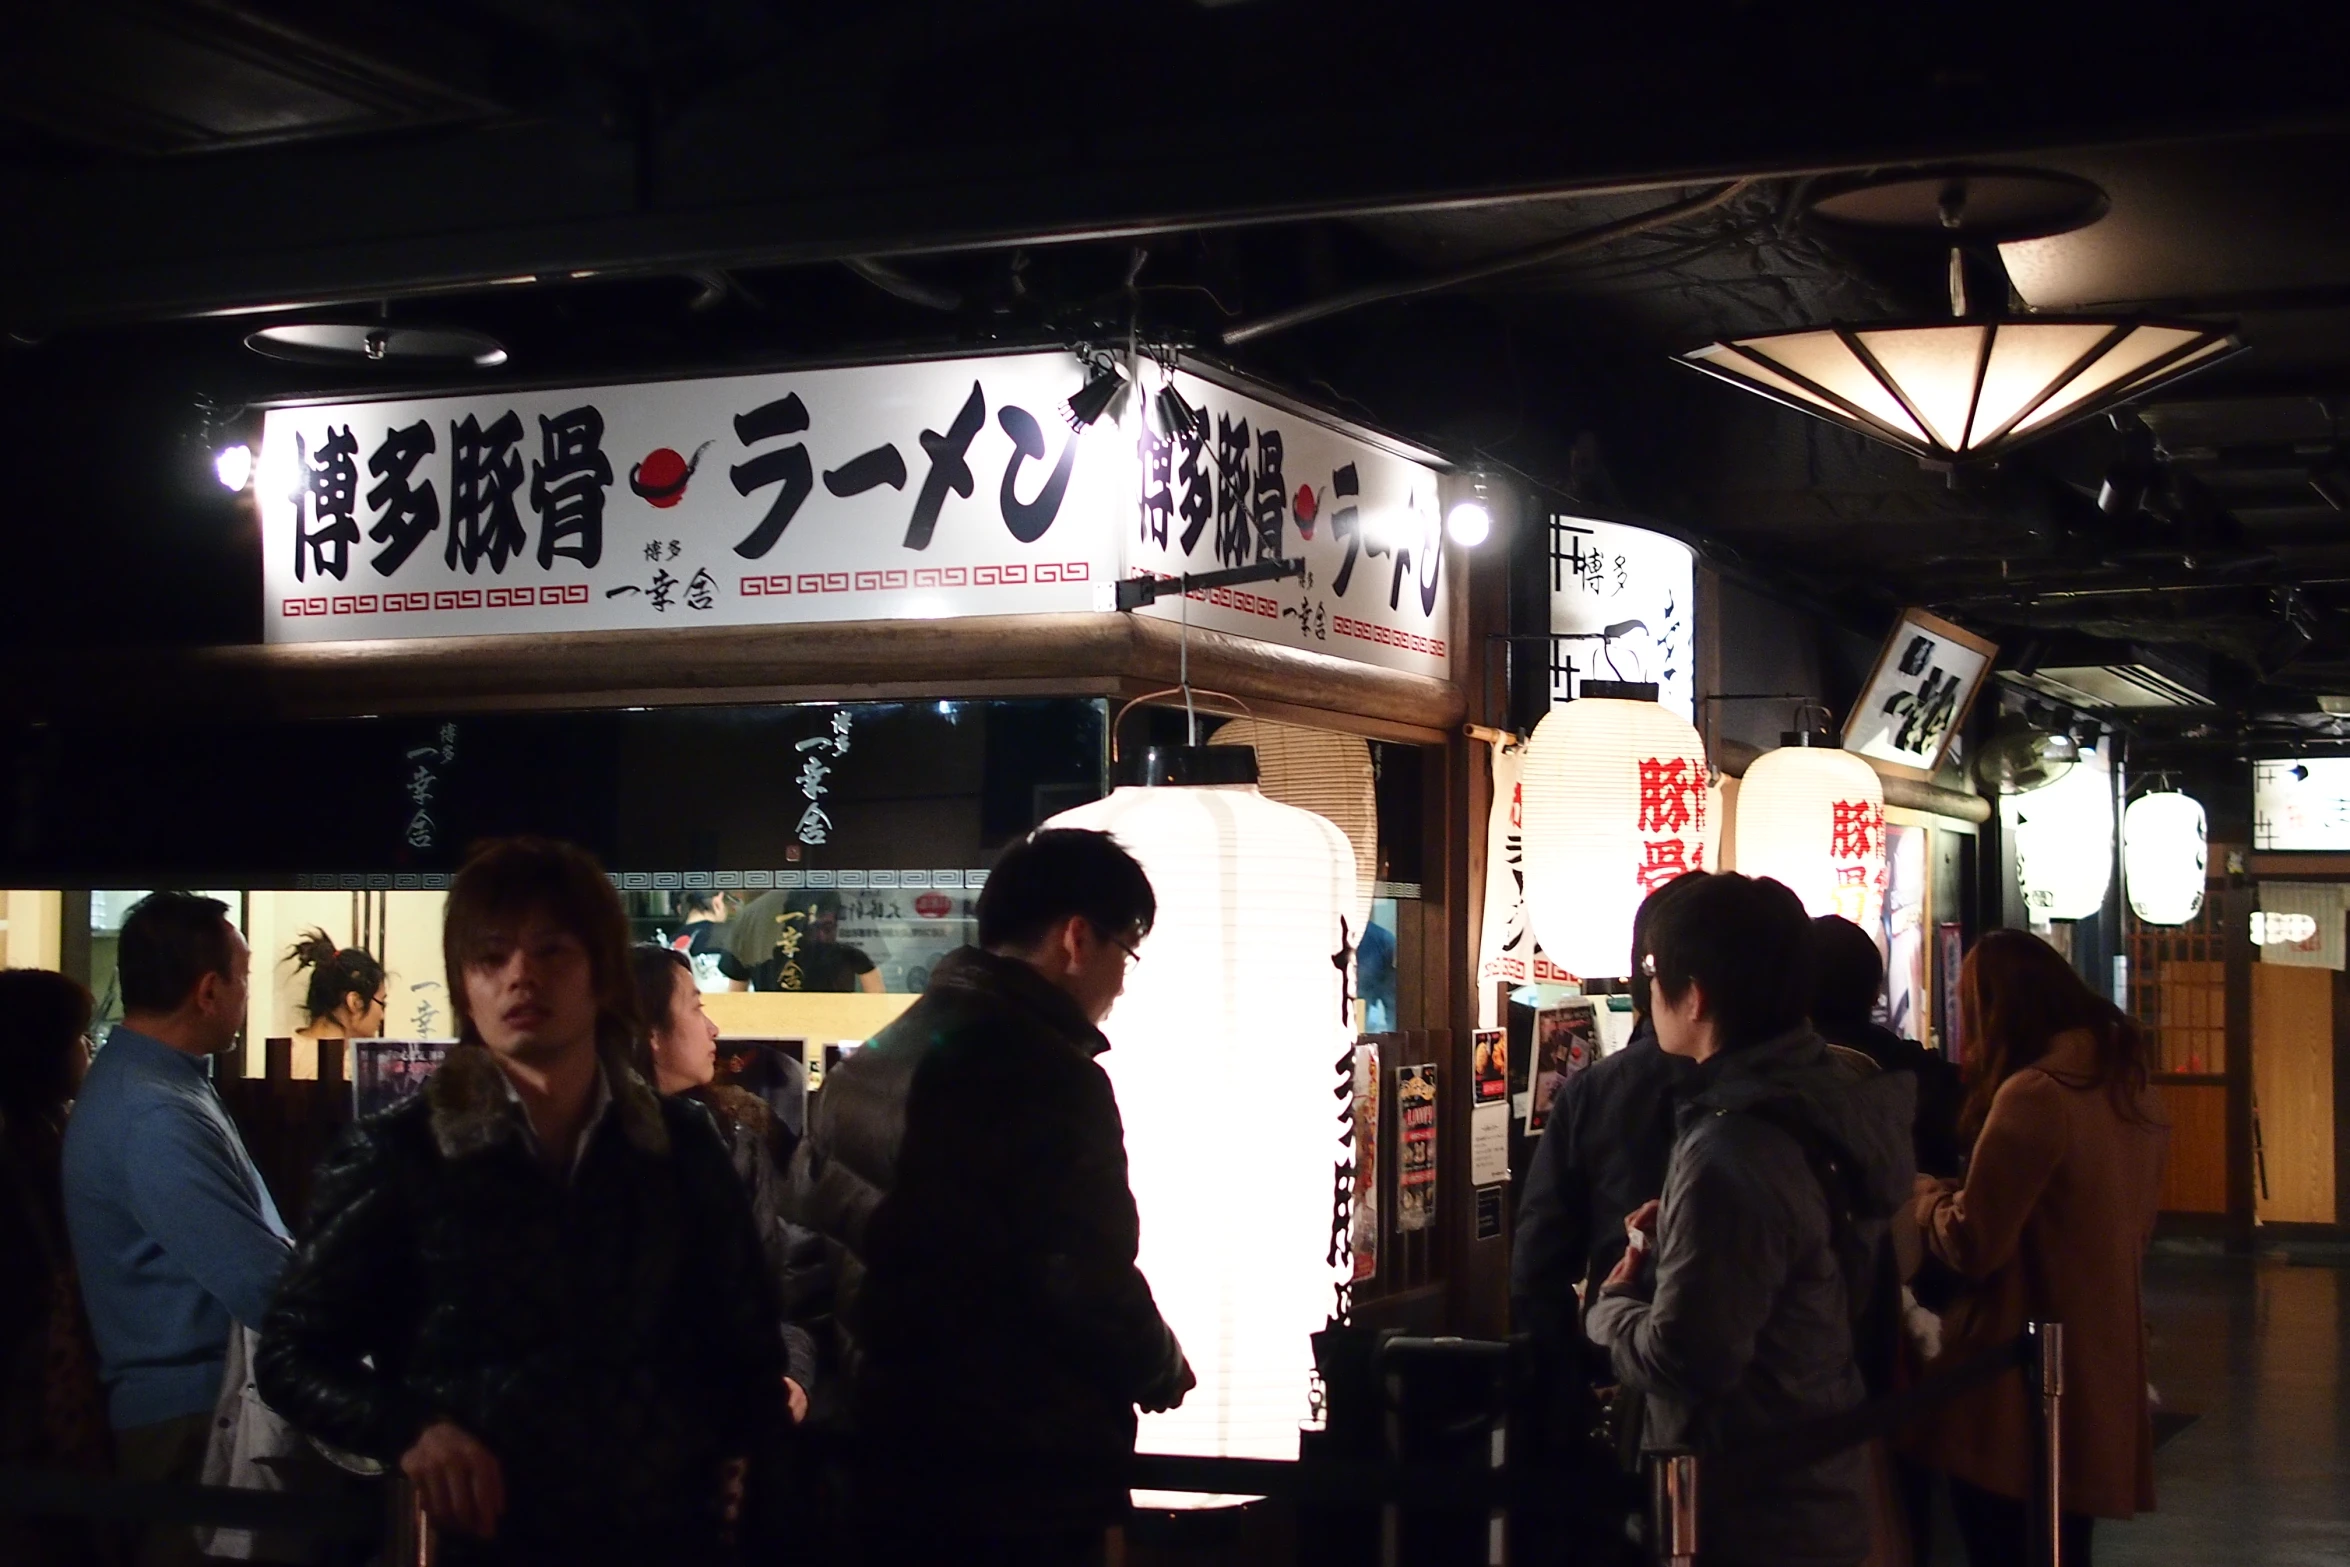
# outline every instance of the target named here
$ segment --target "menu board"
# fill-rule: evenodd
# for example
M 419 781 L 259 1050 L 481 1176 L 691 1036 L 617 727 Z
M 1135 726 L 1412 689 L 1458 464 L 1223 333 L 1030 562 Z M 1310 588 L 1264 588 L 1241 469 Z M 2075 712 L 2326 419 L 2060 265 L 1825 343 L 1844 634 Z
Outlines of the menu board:
M 1397 1229 L 1402 1232 L 1422 1231 L 1434 1227 L 1438 1193 L 1437 1150 L 1437 1066 L 1433 1063 L 1398 1067 L 1396 1087 L 1399 1135 L 1402 1146 L 1397 1185 Z

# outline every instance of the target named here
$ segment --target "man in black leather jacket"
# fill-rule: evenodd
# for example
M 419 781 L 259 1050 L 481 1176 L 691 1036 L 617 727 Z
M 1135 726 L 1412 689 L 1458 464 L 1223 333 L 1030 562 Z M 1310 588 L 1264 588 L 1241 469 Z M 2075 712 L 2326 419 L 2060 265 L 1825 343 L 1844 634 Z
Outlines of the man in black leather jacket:
M 843 1335 L 859 1464 L 853 1512 L 868 1562 L 1050 1566 L 1101 1561 L 1106 1533 L 1127 1511 L 1126 1475 L 1141 1408 L 1172 1408 L 1195 1380 L 1136 1263 L 1138 1235 L 1117 1102 L 1095 1057 L 1109 1046 L 1096 1025 L 1122 989 L 1126 964 L 1155 917 L 1155 898 L 1139 865 L 1103 833 L 1049 830 L 1006 852 L 978 901 L 978 944 L 948 955 L 912 1008 L 828 1075 L 794 1166 L 791 1202 L 798 1220 L 824 1234 L 838 1253 L 836 1331 Z
M 518 839 L 481 850 L 455 879 L 445 920 L 445 961 L 463 1040 L 415 1099 L 354 1126 L 319 1174 L 310 1225 L 264 1326 L 256 1370 L 262 1398 L 308 1435 L 402 1468 L 443 1534 L 443 1563 L 701 1564 L 722 1558 L 738 1465 L 781 1421 L 783 1361 L 775 1305 L 742 1187 L 705 1111 L 659 1097 L 626 1065 L 635 1016 L 622 909 L 595 862 L 570 846 Z

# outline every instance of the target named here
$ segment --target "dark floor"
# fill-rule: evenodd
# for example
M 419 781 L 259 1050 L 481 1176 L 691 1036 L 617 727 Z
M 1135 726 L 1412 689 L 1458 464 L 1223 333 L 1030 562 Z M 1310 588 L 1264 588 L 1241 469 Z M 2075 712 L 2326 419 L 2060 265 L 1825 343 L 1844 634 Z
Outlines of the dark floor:
M 2149 1259 L 2147 1286 L 2153 1380 L 2167 1410 L 2197 1417 L 2163 1444 L 2156 1457 L 2158 1511 L 2130 1523 L 2099 1523 L 2095 1551 L 2098 1567 L 2199 1567 L 2217 1563 L 2264 1567 L 2341 1567 L 2350 1561 L 2350 1387 L 2350 1315 L 2344 1312 L 2345 1257 L 2337 1251 L 2299 1252 L 2303 1260 L 2230 1258 L 2190 1245 L 2165 1243 Z

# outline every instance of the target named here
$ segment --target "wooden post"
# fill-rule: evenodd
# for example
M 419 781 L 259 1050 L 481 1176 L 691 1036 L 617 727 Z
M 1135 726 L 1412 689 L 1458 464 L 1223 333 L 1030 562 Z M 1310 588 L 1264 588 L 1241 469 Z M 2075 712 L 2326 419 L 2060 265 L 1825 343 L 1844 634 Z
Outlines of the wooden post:
M 2221 937 L 2225 958 L 2226 1221 L 2226 1245 L 2229 1251 L 2246 1255 L 2252 1250 L 2255 1219 L 2252 1050 L 2253 1046 L 2253 946 L 2248 923 L 2257 901 L 2256 884 L 2229 888 L 2224 892 Z

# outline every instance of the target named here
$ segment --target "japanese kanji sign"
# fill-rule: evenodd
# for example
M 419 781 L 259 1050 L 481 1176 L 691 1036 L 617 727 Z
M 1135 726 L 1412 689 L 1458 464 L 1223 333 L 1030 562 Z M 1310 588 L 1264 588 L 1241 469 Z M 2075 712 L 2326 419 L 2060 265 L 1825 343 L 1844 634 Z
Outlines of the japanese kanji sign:
M 1149 366 L 1121 418 L 1074 428 L 1064 405 L 1086 376 L 1074 355 L 1055 352 L 640 384 L 282 408 L 268 413 L 254 488 L 263 526 L 266 640 L 287 642 L 1106 610 L 1116 578 L 1137 572 L 1203 572 L 1280 556 L 1307 559 L 1307 579 L 1166 600 L 1142 613 L 1426 674 L 1446 671 L 1449 629 L 1436 470 L 1423 455 L 1272 404 L 1196 375 Z M 1141 409 L 1170 378 L 1198 418 L 1188 430 L 1154 432 Z
M 1960 728 L 1997 655 L 1996 645 L 1924 611 L 1906 610 L 1881 651 L 1876 665 L 1844 727 L 1844 744 L 1850 751 L 1923 780 L 1931 779 Z
M 1562 515 L 1549 518 L 1551 632 L 1554 639 L 1549 662 L 1552 701 L 1572 700 L 1584 679 L 1656 683 L 1661 705 L 1693 722 L 1694 660 L 1694 566 L 1690 547 L 1669 536 L 1624 524 Z

